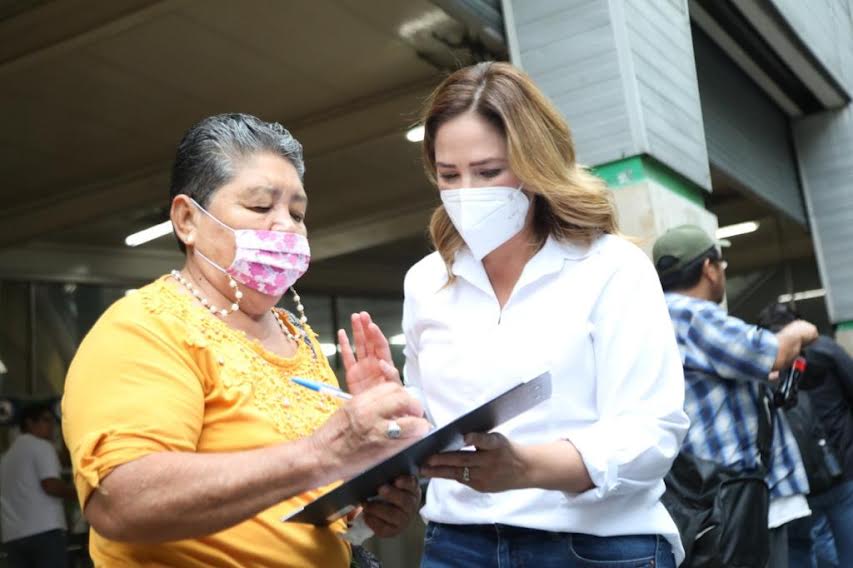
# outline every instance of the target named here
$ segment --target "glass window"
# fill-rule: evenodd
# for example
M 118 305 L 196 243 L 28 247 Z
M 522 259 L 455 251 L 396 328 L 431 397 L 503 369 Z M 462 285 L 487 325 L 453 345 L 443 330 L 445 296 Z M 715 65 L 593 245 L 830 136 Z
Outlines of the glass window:
M 122 287 L 111 287 L 96 285 L 86 285 L 67 283 L 39 283 L 34 285 L 36 334 L 34 340 L 34 354 L 36 370 L 34 395 L 41 397 L 61 396 L 64 386 L 64 380 L 70 363 L 80 343 L 97 320 L 112 303 L 124 296 L 126 289 Z
M 24 397 L 32 395 L 30 356 L 31 347 L 30 294 L 29 284 L 21 282 L 0 281 L 0 339 L 0 359 L 2 363 L 1 372 L 4 368 L 6 373 L 0 373 L 0 394 L 15 397 Z

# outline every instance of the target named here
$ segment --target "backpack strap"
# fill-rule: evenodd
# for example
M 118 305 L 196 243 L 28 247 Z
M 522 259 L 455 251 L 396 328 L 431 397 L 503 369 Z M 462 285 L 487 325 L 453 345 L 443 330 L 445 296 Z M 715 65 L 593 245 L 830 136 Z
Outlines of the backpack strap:
M 773 435 L 775 414 L 776 410 L 771 404 L 771 399 L 765 386 L 759 384 L 758 395 L 758 412 L 757 445 L 761 462 L 760 467 L 765 474 L 768 472 L 771 458 L 771 448 Z

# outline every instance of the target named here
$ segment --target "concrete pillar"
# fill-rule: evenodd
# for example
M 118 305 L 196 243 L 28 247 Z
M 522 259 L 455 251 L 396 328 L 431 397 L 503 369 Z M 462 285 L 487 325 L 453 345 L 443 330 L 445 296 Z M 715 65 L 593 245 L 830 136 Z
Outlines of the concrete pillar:
M 827 292 L 826 301 L 830 320 L 837 325 L 839 341 L 853 354 L 853 221 L 853 108 L 848 98 L 853 95 L 853 6 L 849 1 L 831 1 L 803 2 L 795 0 L 771 0 L 791 29 L 810 49 L 809 56 L 814 57 L 837 85 L 833 88 L 820 73 L 810 78 L 809 86 L 823 104 L 834 109 L 800 118 L 794 122 L 793 134 L 807 213 L 823 285 Z M 848 103 L 837 94 L 839 88 L 847 94 Z M 774 41 L 783 43 L 786 38 L 780 37 Z M 735 4 L 748 4 L 742 0 Z M 802 64 L 792 67 L 802 69 Z
M 717 228 L 717 218 L 704 207 L 703 192 L 673 171 L 648 156 L 638 156 L 594 167 L 593 171 L 605 180 L 614 193 L 614 199 L 618 210 L 620 227 L 624 234 L 637 239 L 637 243 L 650 257 L 654 240 L 671 227 L 687 223 L 698 225 L 713 235 Z
M 592 167 L 613 189 L 623 231 L 640 239 L 640 245 L 649 252 L 655 238 L 668 228 L 683 223 L 695 223 L 711 231 L 716 230 L 716 217 L 704 209 L 704 195 L 710 191 L 710 174 L 686 0 L 651 2 L 644 0 L 550 0 L 546 1 L 502 0 L 512 62 L 524 69 L 560 109 L 572 128 L 580 161 Z
M 849 106 L 843 110 L 826 112 L 801 119 L 795 123 L 794 136 L 798 157 L 804 196 L 823 286 L 827 291 L 826 301 L 830 320 L 843 326 L 844 334 L 853 334 L 853 248 L 850 243 L 853 237 L 853 155 L 850 151 L 853 140 L 853 107 Z M 853 66 L 853 56 L 849 59 Z
M 853 321 L 846 321 L 838 324 L 836 332 L 836 341 L 846 349 L 849 354 L 853 355 Z

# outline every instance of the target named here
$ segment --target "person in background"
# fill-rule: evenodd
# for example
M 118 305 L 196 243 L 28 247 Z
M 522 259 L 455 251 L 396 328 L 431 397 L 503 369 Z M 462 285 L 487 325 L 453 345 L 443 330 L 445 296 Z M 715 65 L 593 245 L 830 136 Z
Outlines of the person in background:
M 821 335 L 803 350 L 808 364 L 806 373 L 820 376 L 806 393 L 812 410 L 822 426 L 827 438 L 826 442 L 832 452 L 839 460 L 841 479 L 825 492 L 809 495 L 809 503 L 815 518 L 824 517 L 828 523 L 835 543 L 839 567 L 853 566 L 853 358 L 829 336 Z M 775 303 L 766 307 L 760 314 L 759 324 L 772 330 L 777 330 L 801 318 L 789 304 Z M 814 555 L 798 546 L 800 540 L 792 539 L 792 556 L 811 562 L 815 561 Z M 796 528 L 807 537 L 812 533 L 812 521 L 808 518 Z M 818 548 L 825 545 L 822 541 L 816 544 Z
M 410 268 L 404 282 L 405 383 L 420 391 L 431 416 L 440 426 L 474 407 L 476 402 L 548 370 L 552 378 L 552 398 L 489 433 L 471 433 L 465 440 L 475 449 L 432 456 L 420 472 L 431 479 L 422 515 L 428 523 L 422 565 L 426 568 L 516 566 L 673 566 L 683 556 L 676 526 L 660 501 L 666 474 L 676 456 L 688 424 L 683 408 L 683 374 L 666 307 L 653 267 L 642 251 L 619 235 L 614 207 L 604 183 L 575 162 L 575 147 L 564 118 L 524 73 L 507 63 L 486 62 L 454 72 L 434 91 L 425 108 L 423 151 L 427 174 L 436 185 L 442 203 L 433 214 L 429 232 L 436 251 Z
M 182 266 L 111 305 L 84 339 L 69 369 L 62 404 L 63 430 L 70 453 L 81 506 L 91 526 L 90 551 L 97 566 L 264 567 L 306 566 L 345 567 L 351 563 L 351 546 L 340 536 L 346 527 L 343 519 L 322 527 L 281 521 L 282 517 L 322 495 L 332 483 L 352 476 L 412 443 L 430 428 L 419 402 L 405 392 L 394 369 L 377 363 L 356 341 L 357 357 L 345 376 L 353 399 L 345 401 L 303 388 L 291 380 L 294 376 L 337 386 L 337 381 L 294 290 L 295 313 L 275 307 L 307 269 L 311 258 L 305 223 L 308 197 L 304 188 L 302 146 L 281 126 L 242 113 L 210 116 L 192 127 L 180 142 L 171 176 L 170 217 L 185 261 Z M 404 528 L 419 506 L 420 492 L 415 478 L 403 477 L 378 489 L 383 499 L 364 506 L 365 523 L 379 536 L 392 536 Z M 377 329 L 363 313 L 368 329 Z
M 702 229 L 693 225 L 683 225 L 669 230 L 655 241 L 652 255 L 666 297 L 685 371 L 685 408 L 691 422 L 682 451 L 739 470 L 752 470 L 757 467 L 758 451 L 756 443 L 759 402 L 771 373 L 787 368 L 802 348 L 817 339 L 817 329 L 811 324 L 797 319 L 774 334 L 729 315 L 721 305 L 725 296 L 725 271 L 727 263 L 722 257 L 720 247 L 729 243 L 714 240 Z M 786 525 L 792 520 L 810 515 L 810 511 L 805 497 L 809 489 L 806 473 L 792 433 L 782 413 L 776 411 L 767 479 L 771 497 L 768 526 L 771 530 L 770 568 L 788 567 Z
M 24 408 L 20 415 L 20 434 L 0 460 L 0 516 L 4 547 L 8 556 L 10 568 L 60 568 L 67 565 L 66 538 L 67 529 L 63 499 L 75 499 L 74 489 L 62 480 L 59 458 L 53 443 L 56 419 L 49 405 L 35 404 Z

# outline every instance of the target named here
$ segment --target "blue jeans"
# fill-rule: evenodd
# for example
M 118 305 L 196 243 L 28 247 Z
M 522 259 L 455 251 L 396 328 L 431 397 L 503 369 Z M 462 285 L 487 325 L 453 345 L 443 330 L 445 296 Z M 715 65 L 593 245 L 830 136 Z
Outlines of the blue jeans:
M 827 565 L 820 560 L 828 559 L 833 560 L 819 548 L 825 545 L 827 538 L 821 537 L 820 526 L 815 524 L 825 518 L 834 537 L 838 566 L 842 567 L 853 566 L 853 530 L 853 481 L 845 481 L 819 495 L 809 497 L 809 504 L 814 514 L 810 517 L 792 522 L 792 527 L 796 526 L 796 530 L 789 542 L 791 553 L 791 566 L 812 568 Z
M 813 512 L 812 516 L 798 519 L 789 523 L 788 539 L 790 567 L 795 568 L 839 568 L 834 538 L 826 518 L 823 514 Z
M 817 568 L 835 568 L 839 566 L 838 556 L 834 536 L 826 516 L 821 514 L 815 518 L 811 528 L 811 536 L 812 536 Z
M 650 535 L 599 537 L 576 533 L 558 533 L 501 525 L 451 525 L 430 522 L 427 526 L 421 568 L 652 568 L 676 568 L 670 544 L 660 536 Z

